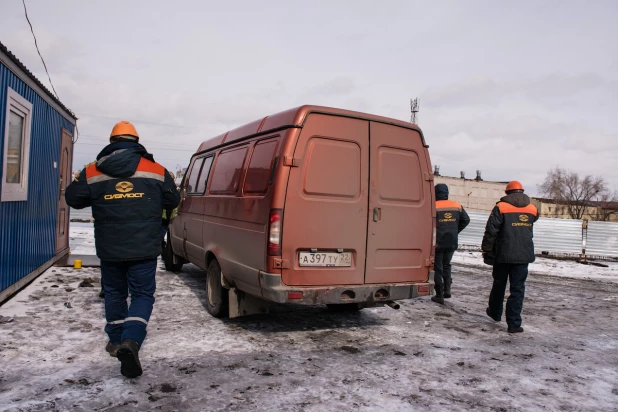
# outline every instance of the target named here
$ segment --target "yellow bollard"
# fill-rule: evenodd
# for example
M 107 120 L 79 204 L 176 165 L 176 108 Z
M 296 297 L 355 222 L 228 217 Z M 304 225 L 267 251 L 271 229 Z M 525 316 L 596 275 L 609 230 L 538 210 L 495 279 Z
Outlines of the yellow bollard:
M 75 259 L 74 262 L 74 268 L 77 269 L 81 269 L 82 267 L 82 260 L 78 259 Z

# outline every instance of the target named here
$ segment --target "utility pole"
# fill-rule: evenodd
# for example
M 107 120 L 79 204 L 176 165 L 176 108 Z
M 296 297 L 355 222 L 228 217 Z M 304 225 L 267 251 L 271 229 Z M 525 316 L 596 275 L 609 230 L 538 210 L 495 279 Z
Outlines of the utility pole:
M 413 124 L 418 125 L 418 120 L 419 104 L 419 100 L 420 99 L 416 98 L 410 100 L 411 114 L 411 118 L 410 122 Z

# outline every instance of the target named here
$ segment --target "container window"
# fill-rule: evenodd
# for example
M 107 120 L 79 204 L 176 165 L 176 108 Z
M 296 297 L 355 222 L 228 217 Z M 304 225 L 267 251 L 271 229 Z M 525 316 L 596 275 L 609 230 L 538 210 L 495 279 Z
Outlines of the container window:
M 258 142 L 255 146 L 249 164 L 243 190 L 244 193 L 250 195 L 264 195 L 267 191 L 272 170 L 274 157 L 277 146 L 277 139 Z
M 12 89 L 8 87 L 7 94 L 7 104 L 5 116 L 4 146 L 2 164 L 2 190 L 0 200 L 4 202 L 9 201 L 26 201 L 28 192 L 29 157 L 31 134 L 31 128 L 32 104 Z
M 21 183 L 23 169 L 22 167 L 23 137 L 25 118 L 10 110 L 9 117 L 8 146 L 7 157 L 7 168 L 6 183 Z
M 196 187 L 201 168 L 204 162 L 204 158 L 197 158 L 193 163 L 189 170 L 188 175 L 186 189 L 187 194 L 192 194 L 196 193 L 197 188 Z
M 244 146 L 238 147 L 221 152 L 218 157 L 213 174 L 212 181 L 210 188 L 210 193 L 220 195 L 233 195 L 238 192 L 239 184 L 247 152 L 248 146 Z

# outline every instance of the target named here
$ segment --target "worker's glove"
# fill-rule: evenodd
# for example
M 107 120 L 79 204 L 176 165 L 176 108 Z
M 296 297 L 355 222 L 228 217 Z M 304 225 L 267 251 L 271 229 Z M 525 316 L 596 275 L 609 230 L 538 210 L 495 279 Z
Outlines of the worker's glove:
M 492 252 L 483 252 L 482 257 L 483 255 L 483 262 L 488 265 L 493 266 L 495 258 Z

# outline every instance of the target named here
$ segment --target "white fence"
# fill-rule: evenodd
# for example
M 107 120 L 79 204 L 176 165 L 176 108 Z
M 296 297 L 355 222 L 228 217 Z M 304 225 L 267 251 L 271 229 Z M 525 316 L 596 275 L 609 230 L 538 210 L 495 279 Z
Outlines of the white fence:
M 582 220 L 547 218 L 540 218 L 534 225 L 534 245 L 537 252 L 542 252 L 578 254 L 582 252 L 583 244 Z M 591 255 L 609 256 L 618 257 L 618 223 L 610 222 L 597 222 L 589 221 L 587 231 L 586 254 Z M 459 234 L 459 244 L 463 245 L 480 247 L 489 214 L 489 212 L 467 212 L 472 222 Z
M 592 221 L 588 223 L 586 249 L 586 253 L 591 255 L 618 256 L 618 223 L 614 222 L 600 222 Z
M 547 218 L 540 218 L 534 225 L 534 239 L 535 249 L 538 253 L 542 252 L 578 254 L 582 252 L 583 243 L 582 220 Z M 618 223 L 588 221 L 586 245 L 586 255 L 592 255 L 618 257 Z M 467 212 L 472 222 L 459 234 L 459 245 L 480 247 L 482 240 L 489 212 Z M 91 219 L 91 207 L 79 210 L 71 209 L 71 219 Z

